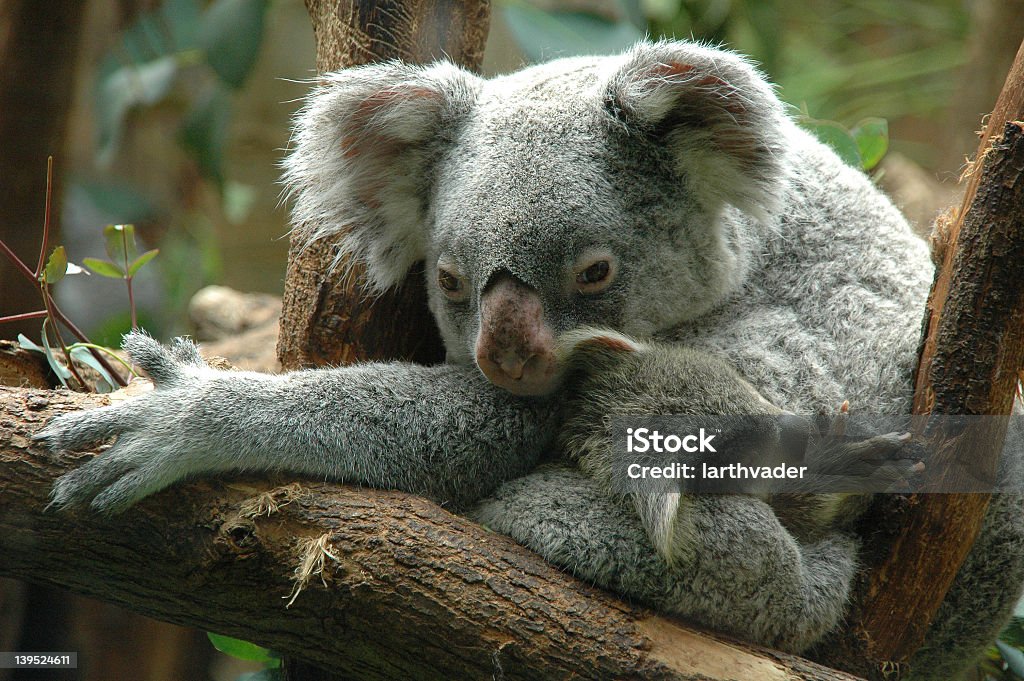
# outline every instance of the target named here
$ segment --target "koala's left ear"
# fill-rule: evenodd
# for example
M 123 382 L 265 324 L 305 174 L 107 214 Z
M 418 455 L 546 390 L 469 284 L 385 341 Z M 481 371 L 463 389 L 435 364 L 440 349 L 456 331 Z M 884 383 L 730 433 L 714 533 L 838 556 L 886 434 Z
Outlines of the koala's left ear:
M 481 80 L 451 63 L 439 62 L 425 67 L 389 62 L 353 68 L 323 76 L 296 118 L 290 153 L 283 163 L 286 192 L 293 200 L 292 223 L 307 243 L 328 235 L 342 234 L 337 264 L 359 262 L 366 266 L 367 286 L 376 293 L 401 283 L 411 265 L 426 256 L 424 216 L 430 185 L 430 167 L 442 151 L 443 137 L 473 107 Z
M 782 104 L 764 78 L 742 56 L 689 42 L 663 41 L 637 45 L 623 57 L 604 89 L 604 108 L 628 133 L 653 136 L 668 145 L 680 173 L 690 181 L 698 194 L 697 198 L 712 208 L 727 202 L 758 219 L 765 220 L 779 210 L 787 177 L 784 160 L 787 119 Z

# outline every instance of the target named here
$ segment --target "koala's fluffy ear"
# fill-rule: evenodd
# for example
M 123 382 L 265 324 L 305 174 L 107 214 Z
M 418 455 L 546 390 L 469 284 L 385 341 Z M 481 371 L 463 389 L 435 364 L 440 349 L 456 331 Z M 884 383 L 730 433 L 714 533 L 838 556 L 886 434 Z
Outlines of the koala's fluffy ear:
M 477 77 L 450 63 L 442 62 L 423 67 L 391 62 L 360 67 L 324 75 L 296 118 L 291 151 L 283 163 L 286 193 L 293 198 L 292 223 L 308 243 L 331 234 L 342 233 L 338 263 L 344 255 L 367 266 L 366 281 L 371 290 L 378 293 L 401 282 L 412 264 L 425 256 L 424 212 L 430 185 L 430 167 L 441 150 L 443 135 L 473 106 L 480 82 Z
M 712 208 L 728 202 L 757 219 L 765 220 L 779 209 L 786 179 L 784 128 L 786 121 L 783 105 L 754 67 L 738 55 L 692 43 L 663 41 L 638 45 L 625 55 L 604 89 L 604 106 L 611 116 L 631 134 L 651 135 L 668 145 L 680 171 L 699 193 L 697 198 Z

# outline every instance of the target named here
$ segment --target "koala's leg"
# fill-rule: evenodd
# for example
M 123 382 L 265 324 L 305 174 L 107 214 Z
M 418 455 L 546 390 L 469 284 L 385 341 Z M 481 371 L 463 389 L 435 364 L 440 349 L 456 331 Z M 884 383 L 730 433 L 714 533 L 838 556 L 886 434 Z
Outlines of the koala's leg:
M 1010 422 L 1001 462 L 1000 476 L 1009 491 L 993 497 L 980 533 L 930 628 L 924 646 L 911 658 L 909 681 L 946 681 L 960 678 L 973 666 L 1009 619 L 1016 603 L 1020 600 L 1024 578 L 1024 498 L 1020 494 L 1024 481 L 1024 414 L 1019 407 Z
M 769 506 L 751 497 L 716 495 L 690 497 L 682 507 L 680 521 L 691 541 L 670 565 L 659 555 L 630 504 L 612 496 L 601 485 L 573 468 L 554 464 L 506 484 L 471 512 L 472 517 L 494 530 L 502 532 L 583 579 L 666 612 L 682 615 L 699 623 L 761 644 L 792 651 L 804 650 L 835 626 L 843 615 L 856 562 L 857 542 L 839 532 L 808 546 L 800 546 L 781 525 Z

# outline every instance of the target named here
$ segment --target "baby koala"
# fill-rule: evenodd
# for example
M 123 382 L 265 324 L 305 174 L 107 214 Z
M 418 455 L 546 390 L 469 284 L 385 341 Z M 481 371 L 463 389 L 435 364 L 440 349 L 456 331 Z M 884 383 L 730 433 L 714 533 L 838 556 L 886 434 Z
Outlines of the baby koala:
M 685 516 L 688 495 L 714 487 L 684 480 L 659 480 L 651 485 L 624 490 L 625 463 L 634 460 L 625 453 L 624 424 L 660 416 L 706 417 L 718 452 L 730 452 L 728 460 L 759 468 L 798 463 L 803 472 L 798 479 L 779 482 L 757 481 L 744 487 L 768 503 L 787 530 L 801 542 L 811 542 L 850 525 L 867 508 L 873 492 L 902 490 L 924 467 L 917 459 L 909 434 L 897 432 L 877 433 L 851 422 L 847 402 L 832 414 L 822 411 L 809 419 L 775 407 L 764 399 L 730 364 L 704 351 L 675 344 L 638 341 L 614 331 L 588 328 L 569 333 L 559 341 L 564 365 L 565 413 L 558 439 L 561 451 L 579 465 L 580 469 L 615 493 L 631 496 L 637 512 L 654 545 L 667 561 L 687 549 Z M 651 454 L 648 447 L 643 463 L 665 466 L 684 463 L 697 467 L 718 455 L 695 451 Z

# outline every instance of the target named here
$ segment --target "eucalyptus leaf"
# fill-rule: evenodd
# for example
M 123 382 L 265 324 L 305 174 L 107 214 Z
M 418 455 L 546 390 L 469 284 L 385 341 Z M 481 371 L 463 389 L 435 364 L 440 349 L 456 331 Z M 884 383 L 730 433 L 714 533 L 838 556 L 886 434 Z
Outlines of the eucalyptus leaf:
M 1020 679 L 1024 679 L 1024 651 L 997 640 L 995 644 L 1011 672 Z
M 116 388 L 116 383 L 110 374 L 96 358 L 92 354 L 88 348 L 80 346 L 71 349 L 69 354 L 73 360 L 86 365 L 98 373 L 110 388 L 101 392 L 108 392 Z
M 278 666 L 280 662 L 279 656 L 267 649 L 252 643 L 207 631 L 207 636 L 216 649 L 235 658 L 263 663 L 269 666 Z
M 125 275 L 120 266 L 114 263 L 94 258 L 84 258 L 83 263 L 89 270 L 101 276 L 116 279 L 123 279 Z
M 858 169 L 862 167 L 860 153 L 856 140 L 845 127 L 833 121 L 829 121 L 810 119 L 803 119 L 800 124 L 810 131 L 822 142 L 830 146 L 845 163 Z
M 46 354 L 43 348 L 32 341 L 22 334 L 18 334 L 17 338 L 19 345 L 22 349 L 43 353 Z
M 70 370 L 62 364 L 58 362 L 52 351 L 51 344 L 46 330 L 49 321 L 44 320 L 41 331 L 42 348 L 49 365 L 63 386 L 70 389 L 67 380 L 72 377 Z
M 144 253 L 134 260 L 129 267 L 128 272 L 129 276 L 133 276 L 147 263 L 159 254 L 159 249 L 153 249 Z
M 120 264 L 133 260 L 137 257 L 137 248 L 135 240 L 134 225 L 130 224 L 119 224 L 117 225 L 107 225 L 104 229 L 104 238 L 106 251 L 112 262 Z
M 216 0 L 203 15 L 198 37 L 199 45 L 205 50 L 207 62 L 221 80 L 232 88 L 241 88 L 257 57 L 262 39 L 264 22 L 268 0 Z
M 868 118 L 859 122 L 850 132 L 857 144 L 862 164 L 863 170 L 871 170 L 881 161 L 888 149 L 889 140 L 888 133 L 888 124 L 886 120 L 881 118 Z
M 53 252 L 48 260 L 43 273 L 44 278 L 47 284 L 55 284 L 64 278 L 67 272 L 68 263 L 65 248 L 59 245 Z

